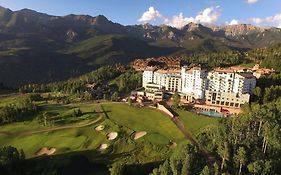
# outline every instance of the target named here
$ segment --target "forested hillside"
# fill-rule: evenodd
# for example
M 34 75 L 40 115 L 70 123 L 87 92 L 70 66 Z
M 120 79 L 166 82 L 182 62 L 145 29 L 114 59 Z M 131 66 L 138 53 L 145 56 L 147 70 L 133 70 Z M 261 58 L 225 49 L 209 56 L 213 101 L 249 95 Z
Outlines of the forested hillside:
M 53 16 L 26 9 L 15 11 L 0 7 L 0 83 L 6 86 L 15 87 L 32 83 L 46 83 L 56 81 L 63 80 L 89 72 L 96 69 L 101 66 L 119 63 L 128 64 L 136 58 L 141 58 L 174 55 L 179 55 L 184 57 L 188 60 L 196 62 L 206 62 L 213 66 L 225 66 L 238 64 L 250 61 L 243 52 L 250 51 L 249 55 L 253 58 L 258 57 L 257 61 L 262 60 L 262 65 L 278 68 L 278 50 L 274 50 L 274 61 L 269 61 L 266 53 L 270 52 L 262 49 L 256 52 L 249 50 L 260 48 L 268 47 L 281 41 L 281 33 L 280 29 L 274 28 L 261 28 L 244 24 L 230 26 L 210 28 L 199 24 L 191 23 L 180 29 L 164 25 L 160 26 L 153 26 L 148 24 L 129 26 L 124 26 L 113 22 L 101 15 L 94 17 L 83 15 Z

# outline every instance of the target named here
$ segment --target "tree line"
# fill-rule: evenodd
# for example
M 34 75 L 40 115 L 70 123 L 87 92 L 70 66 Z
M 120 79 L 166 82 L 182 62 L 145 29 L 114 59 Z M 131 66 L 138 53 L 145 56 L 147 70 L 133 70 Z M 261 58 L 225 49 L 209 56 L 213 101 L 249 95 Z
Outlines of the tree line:
M 250 60 L 245 57 L 245 54 L 235 51 L 226 51 L 224 52 L 217 52 L 203 53 L 188 55 L 181 55 L 181 57 L 185 60 L 190 63 L 201 63 L 206 64 L 211 67 L 227 67 L 250 62 Z
M 281 54 L 281 43 L 277 44 L 276 44 L 270 47 L 256 49 L 251 51 L 247 52 L 248 56 L 246 56 L 250 59 L 260 63 L 263 67 L 273 68 L 274 69 L 279 72 L 281 72 L 281 60 L 280 62 Z
M 220 120 L 219 124 L 210 126 L 197 135 L 197 140 L 200 146 L 208 151 L 216 160 L 211 164 L 205 159 L 203 154 L 198 149 L 196 146 L 188 145 L 181 147 L 169 158 L 164 161 L 160 166 L 152 171 L 150 175 L 187 175 L 191 174 L 210 175 L 230 175 L 234 174 L 271 175 L 279 174 L 281 171 L 281 161 L 280 157 L 281 153 L 281 117 L 281 96 L 276 101 L 263 104 L 254 104 L 245 108 L 245 113 L 231 118 L 225 118 Z
M 142 76 L 141 72 L 136 72 L 135 70 L 129 69 L 124 72 L 118 71 L 115 67 L 111 66 L 105 66 L 77 78 L 73 78 L 66 81 L 57 82 L 46 84 L 31 84 L 20 87 L 19 90 L 20 93 L 35 93 L 58 92 L 75 95 L 78 99 L 79 98 L 87 100 L 96 99 L 105 99 L 109 100 L 111 99 L 116 100 L 121 93 L 127 93 L 141 86 Z M 85 86 L 87 85 L 91 85 L 91 88 Z
M 5 124 L 19 121 L 23 121 L 27 119 L 31 116 L 35 114 L 38 110 L 38 108 L 36 104 L 32 102 L 31 98 L 30 97 L 26 97 L 28 98 L 25 98 L 16 103 L 13 103 L 0 108 L 0 124 Z

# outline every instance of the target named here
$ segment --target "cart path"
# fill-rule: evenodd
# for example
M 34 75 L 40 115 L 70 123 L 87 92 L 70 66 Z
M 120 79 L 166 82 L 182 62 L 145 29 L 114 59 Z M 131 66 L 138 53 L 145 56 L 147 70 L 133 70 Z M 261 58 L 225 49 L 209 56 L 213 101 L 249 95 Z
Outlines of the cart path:
M 208 166 L 211 167 L 212 167 L 212 166 L 215 162 L 219 163 L 218 162 L 206 149 L 202 148 L 189 132 L 185 129 L 184 125 L 180 119 L 178 118 L 180 117 L 174 117 L 170 119 L 174 122 L 174 123 L 184 135 L 186 139 L 188 139 L 193 145 L 198 146 L 198 147 L 201 151 L 205 158 L 206 158 Z
M 153 108 L 161 112 L 171 119 L 171 120 L 183 134 L 186 139 L 192 143 L 190 144 L 192 144 L 198 147 L 202 154 L 206 159 L 207 161 L 207 165 L 210 167 L 212 167 L 215 162 L 219 163 L 218 162 L 206 149 L 199 145 L 197 141 L 196 141 L 191 133 L 185 128 L 184 124 L 180 119 L 178 116 L 171 117 L 171 116 L 164 112 L 156 108 Z
M 174 123 L 184 135 L 186 139 L 188 139 L 193 145 L 198 146 L 200 145 L 197 143 L 197 142 L 190 133 L 186 130 L 184 125 L 180 119 L 178 118 L 180 117 L 174 117 L 171 119 Z

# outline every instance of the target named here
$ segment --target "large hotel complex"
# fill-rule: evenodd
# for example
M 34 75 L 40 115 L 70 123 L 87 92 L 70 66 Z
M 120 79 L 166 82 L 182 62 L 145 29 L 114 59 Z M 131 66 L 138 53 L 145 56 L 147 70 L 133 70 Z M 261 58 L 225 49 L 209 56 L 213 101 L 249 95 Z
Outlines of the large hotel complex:
M 256 85 L 256 77 L 252 74 L 254 73 L 241 70 L 240 71 L 232 69 L 223 69 L 219 68 L 213 69 L 208 69 L 203 66 L 199 64 L 190 64 L 189 66 L 185 66 L 169 68 L 160 68 L 156 66 L 146 66 L 143 70 L 143 80 L 142 85 L 147 93 L 151 96 L 156 99 L 157 97 L 161 98 L 161 92 L 167 91 L 168 92 L 178 92 L 180 96 L 190 102 L 203 102 L 208 105 L 213 105 L 237 108 L 240 108 L 241 105 L 249 102 L 250 98 L 250 94 L 252 94 L 254 89 Z

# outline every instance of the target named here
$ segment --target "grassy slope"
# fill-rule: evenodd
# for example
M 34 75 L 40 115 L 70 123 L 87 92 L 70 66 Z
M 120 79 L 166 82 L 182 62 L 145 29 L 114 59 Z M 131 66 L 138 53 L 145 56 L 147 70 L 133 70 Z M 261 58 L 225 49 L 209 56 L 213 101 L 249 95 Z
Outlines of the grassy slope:
M 96 125 L 78 129 L 70 129 L 62 131 L 58 131 L 41 134 L 37 134 L 29 136 L 1 136 L 0 145 L 12 145 L 22 149 L 27 153 L 27 157 L 32 157 L 38 149 L 44 146 L 52 146 L 58 148 L 58 153 L 62 153 L 70 151 L 75 151 L 87 149 L 96 149 L 102 142 L 109 143 L 106 139 L 106 135 L 108 132 L 115 131 L 123 133 L 120 137 L 130 142 L 134 142 L 131 138 L 133 133 L 136 131 L 146 131 L 149 133 L 145 137 L 139 140 L 149 143 L 155 144 L 164 147 L 170 140 L 174 140 L 177 142 L 186 142 L 182 134 L 170 120 L 169 118 L 158 111 L 148 108 L 139 108 L 131 107 L 125 104 L 108 103 L 110 104 L 104 104 L 103 106 L 109 117 L 101 122 L 108 127 L 104 132 L 97 132 L 93 130 Z M 180 115 L 182 116 L 184 122 L 192 133 L 196 133 L 204 126 L 215 121 L 204 117 L 199 117 L 193 114 L 180 111 Z M 95 104 L 74 104 L 66 106 L 50 104 L 43 109 L 50 111 L 55 111 L 59 112 L 61 116 L 67 116 L 73 107 L 79 107 L 84 112 L 91 112 L 96 107 Z M 23 131 L 40 129 L 45 128 L 36 122 L 22 122 L 1 126 L 0 131 L 18 132 Z M 116 151 L 120 149 L 120 146 L 124 146 L 123 143 L 117 143 Z M 134 150 L 136 145 L 132 144 L 128 149 Z M 125 147 L 123 151 L 128 151 Z M 197 124 L 198 118 L 200 123 Z
M 216 124 L 217 123 L 219 119 L 217 118 L 208 117 L 200 115 L 198 115 L 194 113 L 181 110 L 177 110 L 177 112 L 179 115 L 180 119 L 184 124 L 186 129 L 190 132 L 195 136 L 203 129 L 208 125 Z
M 103 105 L 109 117 L 109 119 L 119 124 L 130 128 L 135 131 L 147 131 L 148 135 L 147 139 L 152 142 L 165 145 L 171 140 L 179 141 L 183 141 L 184 139 L 182 134 L 172 122 L 169 118 L 160 112 L 153 109 L 147 108 L 141 108 L 131 107 L 127 105 L 121 104 L 106 104 L 108 105 Z
M 4 95 L 0 96 L 0 108 L 4 106 L 8 105 L 12 103 L 15 103 L 19 100 L 24 98 L 25 96 L 26 98 L 26 95 L 16 94 L 7 94 L 9 95 Z

